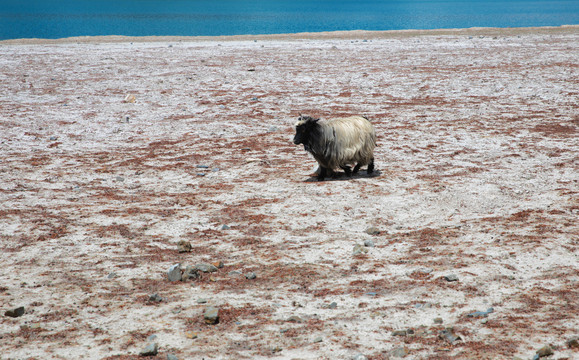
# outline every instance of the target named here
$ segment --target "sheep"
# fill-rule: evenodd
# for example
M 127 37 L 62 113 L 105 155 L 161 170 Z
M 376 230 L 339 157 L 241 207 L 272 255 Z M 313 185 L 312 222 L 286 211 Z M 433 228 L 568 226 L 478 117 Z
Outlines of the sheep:
M 319 166 L 317 179 L 322 182 L 327 174 L 340 167 L 349 176 L 358 172 L 361 166 L 367 165 L 367 173 L 371 174 L 374 170 L 374 158 L 373 151 L 376 145 L 375 132 L 373 126 L 367 118 L 360 116 L 355 116 L 319 122 L 320 119 L 300 115 L 296 124 L 296 133 L 293 140 L 295 145 L 303 144 L 305 150 L 313 155 Z M 353 171 L 350 166 L 355 164 Z

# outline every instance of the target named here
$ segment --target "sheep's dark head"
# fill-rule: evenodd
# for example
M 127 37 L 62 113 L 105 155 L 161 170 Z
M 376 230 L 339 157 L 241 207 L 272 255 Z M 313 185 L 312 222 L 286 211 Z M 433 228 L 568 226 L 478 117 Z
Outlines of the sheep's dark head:
M 317 137 L 318 130 L 318 126 L 317 122 L 320 120 L 308 116 L 304 116 L 300 115 L 296 124 L 296 133 L 293 141 L 295 145 L 303 144 L 307 151 L 309 147 L 310 138 Z

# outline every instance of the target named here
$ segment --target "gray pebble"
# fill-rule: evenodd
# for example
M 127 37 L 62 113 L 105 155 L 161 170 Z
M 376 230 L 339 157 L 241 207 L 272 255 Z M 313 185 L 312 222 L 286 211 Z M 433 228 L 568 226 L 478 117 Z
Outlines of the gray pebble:
M 112 272 L 106 277 L 109 279 L 117 278 L 118 276 L 116 272 Z
M 364 246 L 367 247 L 373 247 L 371 248 L 375 247 L 375 245 L 373 241 L 369 239 L 364 241 Z
M 173 354 L 167 354 L 167 360 L 179 360 L 178 357 Z
M 542 349 L 537 350 L 536 355 L 540 356 L 538 357 L 543 357 L 552 355 L 554 354 L 553 349 L 548 345 L 546 345 L 541 348 Z
M 450 274 L 445 276 L 444 275 L 444 279 L 449 282 L 451 282 L 458 281 L 459 279 L 457 275 L 453 274 Z
M 197 301 L 198 304 L 204 304 L 208 302 L 208 300 L 204 298 L 199 298 Z
M 24 315 L 25 311 L 25 308 L 21 306 L 10 310 L 8 310 L 5 312 L 5 316 L 16 318 L 21 316 Z
M 219 321 L 219 310 L 214 307 L 210 306 L 206 308 L 204 315 L 204 320 L 206 324 L 217 324 Z
M 443 319 L 439 317 L 438 317 L 433 320 L 435 324 L 441 324 L 443 323 Z
M 396 330 L 392 332 L 392 336 L 406 336 L 407 334 L 407 330 Z
M 151 336 L 147 337 L 147 341 L 151 342 L 155 340 L 156 338 L 157 340 L 157 335 L 153 334 L 154 335 L 149 335 Z
M 248 273 L 245 275 L 246 279 L 251 280 L 256 279 L 256 274 L 253 272 L 249 272 L 251 273 Z
M 361 354 L 359 354 L 355 355 L 352 359 L 353 360 L 368 360 L 368 359 L 365 355 Z
M 476 317 L 474 318 L 481 317 L 487 317 L 490 313 L 494 312 L 494 308 L 489 308 L 485 311 L 478 311 L 468 314 L 467 313 L 467 317 Z
M 186 281 L 192 279 L 190 280 L 195 280 L 199 278 L 200 277 L 198 269 L 188 265 L 185 269 L 182 276 L 182 281 Z
M 230 228 L 230 226 L 224 224 L 224 225 L 221 226 L 221 230 L 229 230 Z
M 205 263 L 200 263 L 196 265 L 195 268 L 196 269 L 202 272 L 209 273 L 215 272 L 219 269 L 215 266 L 211 264 Z
M 168 271 L 168 280 L 172 282 L 179 281 L 182 279 L 181 270 L 180 264 L 176 264 L 172 266 L 171 266 Z
M 364 231 L 370 235 L 378 235 L 382 232 L 377 228 L 375 227 L 370 227 Z
M 163 298 L 158 294 L 156 293 L 154 294 L 149 297 L 149 301 L 154 302 L 162 302 L 163 300 Z
M 150 343 L 138 354 L 141 356 L 156 356 L 158 352 L 158 344 L 156 343 Z
M 404 358 L 409 353 L 407 348 L 403 347 L 397 347 L 390 351 L 390 355 L 395 358 Z
M 368 252 L 368 249 L 367 249 L 363 246 L 359 244 L 356 244 L 353 249 L 353 256 L 363 255 L 364 254 Z
M 439 337 L 446 340 L 451 344 L 458 340 L 461 340 L 461 337 L 455 334 L 454 333 L 452 328 L 448 328 L 439 332 Z
M 318 337 L 314 339 L 313 342 L 314 343 L 319 343 L 323 341 L 323 338 L 322 337 Z
M 210 167 L 206 165 L 196 165 L 197 168 L 206 169 Z
M 328 307 L 330 309 L 336 309 L 337 307 L 337 303 L 335 302 L 333 302 L 329 304 Z

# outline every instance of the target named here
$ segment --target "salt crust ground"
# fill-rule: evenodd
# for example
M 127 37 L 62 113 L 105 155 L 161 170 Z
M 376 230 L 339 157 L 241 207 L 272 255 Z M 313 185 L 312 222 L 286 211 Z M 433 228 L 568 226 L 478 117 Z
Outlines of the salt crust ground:
M 150 43 L 116 38 L 0 42 L 0 310 L 24 306 L 27 314 L 18 318 L 0 317 L 0 359 L 133 359 L 153 333 L 160 345 L 159 360 L 174 352 L 180 359 L 348 359 L 360 352 L 372 359 L 387 359 L 394 348 L 406 348 L 408 359 L 528 359 L 543 345 L 552 344 L 555 359 L 574 359 L 579 354 L 564 343 L 579 334 L 579 200 L 579 30 L 575 27 L 547 29 L 473 29 L 462 31 L 374 34 L 366 33 L 238 39 L 165 39 Z M 316 165 L 303 149 L 292 144 L 292 125 L 300 113 L 324 118 L 361 113 L 371 119 L 379 135 L 376 154 L 377 174 L 317 182 L 309 175 Z M 169 283 L 165 272 L 174 263 L 189 264 L 222 261 L 225 267 L 192 283 Z M 201 298 L 222 309 L 219 325 L 203 324 Z M 377 245 L 362 256 L 352 256 L 353 246 L 370 239 Z M 462 338 L 451 344 L 438 333 L 447 326 Z M 178 254 L 176 244 L 180 239 L 192 242 L 193 252 Z M 488 318 L 469 318 L 467 313 L 494 307 Z M 414 335 L 392 336 L 392 330 L 414 329 Z M 233 275 L 232 271 L 257 273 L 255 280 Z M 364 233 L 370 225 L 383 231 L 377 236 Z M 460 281 L 447 282 L 443 276 L 456 273 Z M 155 292 L 165 299 L 159 303 L 148 301 Z M 134 94 L 136 102 L 123 102 L 127 94 Z M 289 316 L 298 316 L 302 322 L 287 322 Z

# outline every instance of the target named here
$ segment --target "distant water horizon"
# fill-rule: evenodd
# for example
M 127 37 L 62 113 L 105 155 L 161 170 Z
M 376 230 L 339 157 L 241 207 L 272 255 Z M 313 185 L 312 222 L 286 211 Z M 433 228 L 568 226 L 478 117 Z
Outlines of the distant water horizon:
M 126 36 L 201 36 L 248 35 L 357 30 L 383 31 L 388 30 L 415 30 L 487 27 L 501 28 L 579 25 L 579 0 L 532 1 L 514 0 L 384 0 L 231 0 L 0 0 L 0 40 L 27 38 L 55 39 L 68 37 L 117 35 Z

